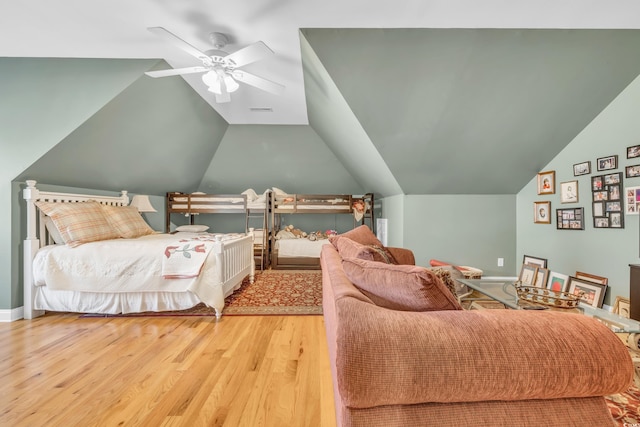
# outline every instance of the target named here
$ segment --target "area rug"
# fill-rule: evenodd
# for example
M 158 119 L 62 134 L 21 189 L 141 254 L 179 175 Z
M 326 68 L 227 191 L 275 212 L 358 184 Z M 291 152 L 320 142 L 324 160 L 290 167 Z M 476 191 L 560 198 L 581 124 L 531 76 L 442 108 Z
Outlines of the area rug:
M 616 426 L 623 427 L 628 427 L 636 425 L 640 425 L 640 391 L 634 384 L 626 392 L 605 397 L 609 409 L 616 423 Z
M 320 270 L 265 270 L 256 274 L 254 284 L 250 283 L 248 277 L 243 281 L 240 288 L 225 299 L 225 307 L 222 315 L 322 315 L 322 278 Z M 113 315 L 95 314 L 85 314 L 80 317 L 154 317 L 177 316 L 215 316 L 215 311 L 203 304 L 199 304 L 191 309 L 179 311 L 134 313 Z

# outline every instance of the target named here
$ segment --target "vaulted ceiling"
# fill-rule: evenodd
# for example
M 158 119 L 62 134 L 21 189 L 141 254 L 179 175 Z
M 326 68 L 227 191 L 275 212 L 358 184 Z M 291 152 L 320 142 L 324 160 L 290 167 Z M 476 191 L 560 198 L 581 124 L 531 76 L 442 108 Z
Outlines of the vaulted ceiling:
M 275 56 L 248 66 L 246 70 L 286 85 L 285 93 L 279 97 L 245 86 L 233 94 L 230 104 L 217 104 L 197 75 L 153 80 L 141 74 L 135 85 L 101 112 L 101 116 L 117 116 L 117 105 L 155 90 L 160 97 L 168 86 L 196 94 L 203 100 L 196 105 L 189 99 L 167 99 L 176 102 L 173 111 L 195 110 L 194 123 L 161 123 L 156 101 L 153 117 L 141 110 L 137 120 L 155 123 L 154 138 L 137 138 L 150 144 L 136 147 L 135 154 L 149 153 L 164 134 L 177 140 L 182 125 L 190 138 L 180 142 L 180 153 L 190 152 L 194 158 L 177 165 L 168 179 L 184 176 L 184 187 L 194 187 L 215 161 L 217 145 L 207 145 L 207 141 L 225 139 L 226 125 L 308 125 L 358 184 L 381 194 L 515 194 L 640 74 L 640 27 L 633 17 L 640 16 L 640 5 L 627 0 L 612 8 L 610 3 L 595 1 L 575 5 L 533 2 L 519 3 L 458 1 L 406 1 L 401 3 L 332 0 L 323 2 L 270 1 L 259 4 L 245 0 L 231 3 L 212 0 L 180 2 L 145 0 L 132 4 L 123 0 L 89 2 L 32 0 L 4 6 L 0 19 L 0 57 L 157 59 L 152 69 L 196 65 L 193 58 L 145 30 L 149 26 L 163 26 L 202 50 L 210 48 L 207 35 L 214 30 L 230 35 L 229 52 L 261 39 L 275 51 Z M 58 161 L 95 135 L 95 126 L 80 126 L 67 142 L 49 153 Z M 153 154 L 155 162 L 174 160 L 178 152 L 170 150 Z M 146 175 L 128 165 L 129 179 L 144 180 Z M 150 189 L 160 180 L 147 177 Z

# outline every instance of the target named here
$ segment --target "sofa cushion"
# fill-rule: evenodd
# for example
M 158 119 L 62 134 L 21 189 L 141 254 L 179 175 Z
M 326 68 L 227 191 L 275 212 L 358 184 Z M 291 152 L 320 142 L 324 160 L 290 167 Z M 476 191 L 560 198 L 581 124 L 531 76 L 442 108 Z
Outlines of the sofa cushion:
M 388 264 L 396 264 L 395 259 L 392 255 L 387 253 L 386 249 L 375 246 L 364 245 L 343 236 L 337 235 L 339 236 L 333 236 L 330 240 L 332 244 L 338 251 L 342 258 L 356 258 L 381 262 Z
M 343 268 L 350 281 L 377 305 L 385 308 L 402 311 L 424 311 L 461 310 L 462 308 L 455 297 L 435 274 L 423 267 L 404 265 L 392 265 L 355 258 L 343 258 Z
M 347 232 L 337 235 L 329 237 L 330 242 L 340 251 L 337 245 L 333 242 L 342 238 L 347 238 L 359 244 L 372 248 L 375 253 L 374 256 L 374 260 L 391 264 L 399 264 L 391 252 L 387 250 L 367 225 L 362 225 Z M 346 256 L 341 253 L 344 258 Z

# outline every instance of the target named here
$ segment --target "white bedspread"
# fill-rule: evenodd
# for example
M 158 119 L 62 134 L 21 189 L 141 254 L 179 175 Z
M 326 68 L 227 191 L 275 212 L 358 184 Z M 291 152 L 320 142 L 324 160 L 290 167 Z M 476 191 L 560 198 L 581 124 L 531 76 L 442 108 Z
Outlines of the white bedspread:
M 281 239 L 277 241 L 278 253 L 278 257 L 306 257 L 319 258 L 323 244 L 331 244 L 328 239 L 326 239 L 311 241 L 305 238 L 298 238 L 296 239 Z
M 208 257 L 198 277 L 179 279 L 165 279 L 162 275 L 162 263 L 163 253 L 167 245 L 177 241 L 181 238 L 197 236 L 197 233 L 178 233 L 181 235 L 155 234 L 133 239 L 119 239 L 87 243 L 74 248 L 63 245 L 50 245 L 39 250 L 34 260 L 34 281 L 37 286 L 46 286 L 52 289 L 61 290 L 100 293 L 162 292 L 178 292 L 191 291 L 209 306 L 222 309 L 224 305 L 224 296 L 221 283 L 217 283 L 215 256 Z

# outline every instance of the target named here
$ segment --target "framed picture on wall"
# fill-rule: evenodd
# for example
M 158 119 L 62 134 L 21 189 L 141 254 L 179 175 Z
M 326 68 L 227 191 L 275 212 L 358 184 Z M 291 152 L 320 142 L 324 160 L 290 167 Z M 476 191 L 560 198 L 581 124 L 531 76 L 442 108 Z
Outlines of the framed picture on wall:
M 560 185 L 560 189 L 561 203 L 574 203 L 578 202 L 578 180 L 563 182 Z
M 625 213 L 629 215 L 638 215 L 640 208 L 640 187 L 636 186 L 637 187 L 626 187 L 624 191 L 625 191 Z
M 556 229 L 577 230 L 584 230 L 584 212 L 583 208 L 573 208 L 569 209 L 556 209 Z
M 633 158 L 640 157 L 640 145 L 636 145 L 628 147 L 627 148 L 627 158 Z
M 574 164 L 573 167 L 573 172 L 574 176 L 579 176 L 589 174 L 591 173 L 591 161 L 587 161 L 582 163 Z
M 541 172 L 537 174 L 537 183 L 538 195 L 547 194 L 555 194 L 555 171 L 544 171 L 546 172 Z
M 551 201 L 542 201 L 540 202 L 534 202 L 534 223 L 543 224 L 551 224 Z
M 598 171 L 602 171 L 616 169 L 617 167 L 618 160 L 618 156 L 616 155 L 612 155 L 610 156 L 599 158 L 597 160 L 597 169 Z
M 627 178 L 631 178 L 640 176 L 640 165 L 633 165 L 629 166 L 625 166 L 625 177 Z
M 624 227 L 624 213 L 634 213 L 639 207 L 636 198 L 636 192 L 633 187 L 624 189 L 623 184 L 622 172 L 617 172 L 604 175 L 595 176 L 591 177 L 592 189 L 593 211 L 593 225 L 595 229 L 616 228 L 620 229 Z

